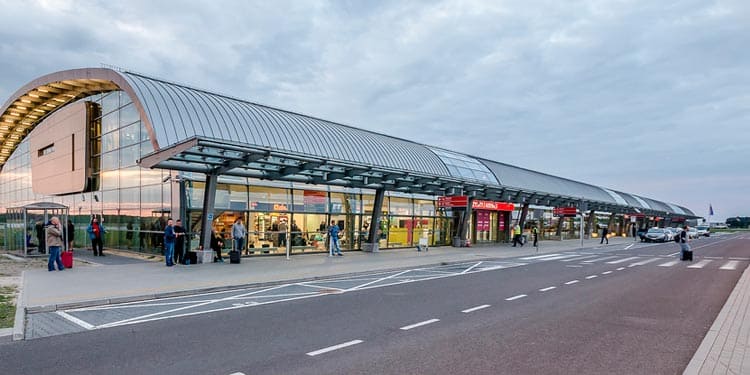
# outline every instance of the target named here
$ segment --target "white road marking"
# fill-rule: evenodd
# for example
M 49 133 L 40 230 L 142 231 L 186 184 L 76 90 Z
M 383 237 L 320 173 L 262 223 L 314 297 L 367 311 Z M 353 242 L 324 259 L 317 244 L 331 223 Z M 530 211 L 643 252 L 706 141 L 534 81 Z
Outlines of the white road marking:
M 228 375 L 245 375 L 244 373 L 240 372 L 237 372 L 233 373 Z
M 565 285 L 571 285 L 579 282 L 579 280 L 571 280 L 573 281 L 566 282 Z
M 606 275 L 611 273 L 614 271 L 606 271 L 601 273 L 603 274 L 601 275 Z
M 481 261 L 477 263 L 468 268 L 461 272 L 461 274 L 465 274 L 472 270 L 483 263 L 482 261 Z
M 526 297 L 528 296 L 524 294 L 520 294 L 522 295 L 518 295 L 504 299 L 507 301 L 511 301 L 519 299 Z
M 711 260 L 706 260 L 704 259 L 697 263 L 689 266 L 686 268 L 692 268 L 699 269 L 704 267 L 709 263 L 713 261 Z
M 591 279 L 599 277 L 596 275 L 591 275 L 584 278 L 587 279 Z
M 706 256 L 703 258 L 708 259 L 721 260 L 725 258 L 723 257 L 718 257 Z
M 408 330 L 433 323 L 441 321 L 438 319 L 431 319 L 429 320 L 423 321 L 421 322 L 406 326 L 399 328 L 402 330 Z
M 643 265 L 657 261 L 663 259 L 661 258 L 652 258 L 646 260 L 630 264 L 628 267 L 632 267 L 636 266 Z
M 661 264 L 660 264 L 657 266 L 664 267 L 670 267 L 675 265 L 681 262 L 681 260 L 675 260 Z
M 487 308 L 491 306 L 492 305 L 482 305 L 460 311 L 463 313 L 470 313 L 479 310 Z
M 627 246 L 623 249 L 626 250 L 627 250 L 634 246 L 636 244 L 631 244 Z
M 584 266 L 580 265 L 566 265 L 566 267 L 575 268 L 581 268 Z
M 556 289 L 556 286 L 549 286 L 551 287 L 548 287 L 544 288 L 538 290 L 541 292 L 545 292 L 551 290 Z
M 569 262 L 576 261 L 584 259 L 592 258 L 598 256 L 596 255 L 588 255 L 584 256 L 580 256 L 575 258 L 570 259 L 562 260 L 562 262 Z
M 352 291 L 363 288 L 363 287 L 386 280 L 395 278 L 408 272 L 413 271 L 411 270 L 408 270 L 393 274 L 386 277 L 380 278 L 367 283 L 356 286 L 349 289 L 346 291 Z
M 624 267 L 620 267 L 620 268 L 615 269 L 618 271 L 620 271 L 626 269 Z
M 521 258 L 519 259 L 526 260 L 532 260 L 545 258 L 558 256 L 562 254 L 545 254 L 547 255 L 542 255 L 527 257 Z
M 725 270 L 735 270 L 737 267 L 739 263 L 739 261 L 729 261 L 721 267 L 720 268 L 720 269 Z
M 606 256 L 608 257 L 604 257 L 593 259 L 588 260 L 581 262 L 584 263 L 593 263 L 609 259 L 615 258 L 618 256 Z
M 570 254 L 566 255 L 562 255 L 554 257 L 542 259 L 542 260 L 547 261 L 564 259 L 574 257 L 578 257 L 578 254 Z
M 363 342 L 362 340 L 353 340 L 348 342 L 332 346 L 314 351 L 306 353 L 309 356 L 315 356 L 336 350 L 355 345 L 359 344 Z
M 727 259 L 734 260 L 750 260 L 750 258 L 744 257 L 730 257 Z
M 675 252 L 667 255 L 668 256 L 674 256 L 681 253 L 679 252 Z
M 96 328 L 95 326 L 88 323 L 67 313 L 63 311 L 56 311 L 56 314 L 82 327 L 88 330 L 91 330 Z
M 610 264 L 616 264 L 625 262 L 637 259 L 639 259 L 639 257 L 628 257 L 630 258 L 626 258 L 618 260 L 607 262 L 605 263 Z

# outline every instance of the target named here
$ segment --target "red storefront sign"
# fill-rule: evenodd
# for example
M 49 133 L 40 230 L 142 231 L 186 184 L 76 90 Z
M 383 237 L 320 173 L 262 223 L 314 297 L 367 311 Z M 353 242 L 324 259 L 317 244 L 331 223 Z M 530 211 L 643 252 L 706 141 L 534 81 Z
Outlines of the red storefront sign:
M 514 204 L 505 202 L 486 201 L 482 200 L 474 200 L 472 203 L 472 209 L 477 210 L 502 211 L 514 211 Z
M 461 207 L 466 208 L 468 205 L 468 196 L 443 196 L 438 198 L 438 207 L 444 208 Z
M 577 214 L 577 208 L 575 207 L 557 207 L 553 208 L 553 215 L 557 217 L 575 217 Z
M 632 214 L 628 214 L 627 216 L 639 218 L 644 218 L 645 216 L 645 214 L 641 213 L 630 213 Z

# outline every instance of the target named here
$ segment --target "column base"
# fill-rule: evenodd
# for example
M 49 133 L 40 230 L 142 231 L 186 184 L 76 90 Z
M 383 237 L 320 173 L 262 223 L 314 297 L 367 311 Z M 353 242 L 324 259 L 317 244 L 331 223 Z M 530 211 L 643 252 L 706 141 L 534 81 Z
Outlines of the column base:
M 379 243 L 375 242 L 377 243 L 363 243 L 362 246 L 362 251 L 366 252 L 375 253 L 379 252 Z

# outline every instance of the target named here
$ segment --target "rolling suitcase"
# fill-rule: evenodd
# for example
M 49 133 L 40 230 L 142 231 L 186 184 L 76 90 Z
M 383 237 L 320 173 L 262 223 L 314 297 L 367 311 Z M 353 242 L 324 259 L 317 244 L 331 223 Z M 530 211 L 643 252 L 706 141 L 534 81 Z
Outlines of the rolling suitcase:
M 65 251 L 61 253 L 61 255 L 62 263 L 65 268 L 72 268 L 73 266 L 73 251 Z
M 229 252 L 230 264 L 239 264 L 241 259 L 239 251 L 233 250 Z
M 684 261 L 693 261 L 693 254 L 692 250 L 682 250 L 681 253 L 681 260 Z

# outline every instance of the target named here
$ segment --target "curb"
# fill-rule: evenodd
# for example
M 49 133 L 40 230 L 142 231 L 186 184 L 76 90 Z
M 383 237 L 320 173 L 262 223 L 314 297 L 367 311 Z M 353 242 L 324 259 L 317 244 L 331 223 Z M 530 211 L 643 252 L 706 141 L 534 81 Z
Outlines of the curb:
M 750 280 L 750 266 L 745 270 L 722 308 L 713 324 L 712 324 L 694 355 L 684 370 L 683 375 L 688 375 L 699 374 L 708 361 L 714 346 L 717 342 L 722 333 L 722 329 L 726 326 L 732 326 L 730 315 L 732 310 L 744 296 L 744 289 L 746 289 Z M 719 358 L 711 358 L 716 361 Z M 739 343 L 738 346 L 743 346 Z
M 397 271 L 428 267 L 466 263 L 470 262 L 491 261 L 505 258 L 491 257 L 487 257 L 469 260 L 453 261 L 444 261 L 436 263 L 421 265 L 417 267 L 405 267 L 389 268 L 349 273 L 310 277 L 306 278 L 292 279 L 244 284 L 228 285 L 158 293 L 142 295 L 97 299 L 75 302 L 58 304 L 33 306 L 25 307 L 25 313 L 32 314 L 50 312 L 62 310 L 125 303 L 185 296 L 205 293 L 218 292 L 250 288 L 258 288 L 313 281 L 323 280 L 333 278 L 350 277 Z M 18 320 L 18 311 L 16 317 Z
M 24 286 L 25 282 L 25 275 L 26 271 L 23 271 L 21 275 L 21 285 L 20 290 L 18 296 L 16 300 L 16 310 L 14 322 L 13 333 L 13 341 L 25 340 L 25 332 L 26 314 Z

